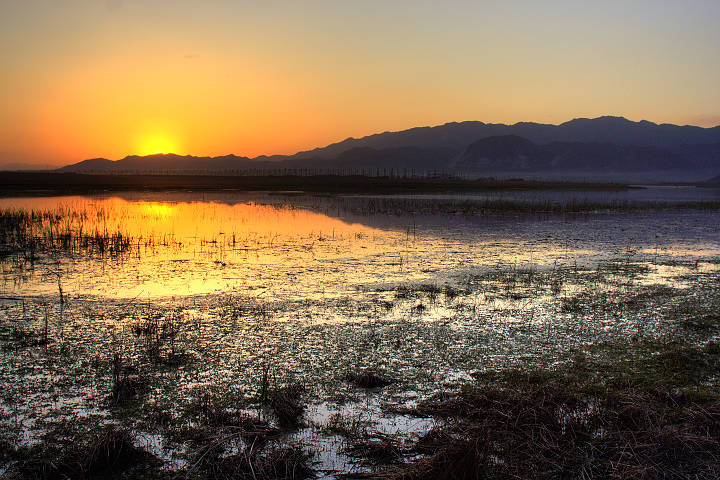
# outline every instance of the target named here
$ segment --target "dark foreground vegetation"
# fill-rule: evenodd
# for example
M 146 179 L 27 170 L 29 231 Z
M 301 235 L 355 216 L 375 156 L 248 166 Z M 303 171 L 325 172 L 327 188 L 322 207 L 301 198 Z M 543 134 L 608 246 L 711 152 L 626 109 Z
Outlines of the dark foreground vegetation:
M 702 297 L 688 297 L 669 307 L 664 317 L 678 328 L 663 340 L 628 338 L 626 342 L 602 342 L 562 354 L 543 367 L 535 365 L 474 373 L 474 379 L 460 389 L 439 392 L 413 406 L 390 407 L 393 413 L 435 419 L 435 426 L 409 445 L 391 435 L 365 430 L 359 423 L 337 420 L 322 427 L 345 437 L 344 451 L 370 467 L 368 472 L 339 474 L 340 478 L 419 479 L 537 479 L 575 478 L 598 479 L 703 479 L 720 478 L 720 385 L 716 374 L 720 369 L 720 288 L 714 275 L 702 286 Z M 119 418 L 131 416 L 162 430 L 172 443 L 184 449 L 184 463 L 173 467 L 146 446 L 131 429 L 96 419 L 51 423 L 39 443 L 26 447 L 7 436 L 0 436 L 0 464 L 6 464 L 5 479 L 118 478 L 271 479 L 315 478 L 308 447 L 286 442 L 288 435 L 305 425 L 304 411 L 312 393 L 300 384 L 274 385 L 267 373 L 261 378 L 257 397 L 249 403 L 228 397 L 204 396 L 189 400 L 177 415 L 137 401 L 143 394 L 141 376 L 115 359 L 113 371 L 113 388 L 107 406 Z M 341 380 L 362 389 L 383 389 L 394 380 L 374 371 L 347 372 Z M 633 300 L 632 308 L 641 309 L 645 303 L 677 294 L 669 288 L 659 288 Z M 587 307 L 598 308 L 591 299 L 586 299 Z
M 96 370 L 99 412 L 83 416 L 57 416 L 63 406 L 47 405 L 47 415 L 34 426 L 41 434 L 27 442 L 13 417 L 0 409 L 0 479 L 120 478 L 255 479 L 298 479 L 318 476 L 312 456 L 318 445 L 293 441 L 293 435 L 305 428 L 316 428 L 337 437 L 343 453 L 365 468 L 362 473 L 339 474 L 343 478 L 426 479 L 586 478 L 591 479 L 720 478 L 720 342 L 720 283 L 717 269 L 700 270 L 697 261 L 653 266 L 686 268 L 691 287 L 631 283 L 633 276 L 650 271 L 650 264 L 622 260 L 597 265 L 592 271 L 575 268 L 541 271 L 512 268 L 480 273 L 453 285 L 394 285 L 395 301 L 410 301 L 416 316 L 440 298 L 447 301 L 483 290 L 507 297 L 553 296 L 556 308 L 550 311 L 547 336 L 569 315 L 585 326 L 604 319 L 641 318 L 649 312 L 665 327 L 661 335 L 644 335 L 641 328 L 629 335 L 606 337 L 548 353 L 546 362 L 540 354 L 511 368 L 472 370 L 472 379 L 461 388 L 435 387 L 443 390 L 414 404 L 383 405 L 386 413 L 434 420 L 433 428 L 407 442 L 396 435 L 375 430 L 360 417 L 333 415 L 322 424 L 311 425 L 310 407 L 317 404 L 317 377 L 301 377 L 291 382 L 274 378 L 270 360 L 247 373 L 254 385 L 245 392 L 200 390 L 173 403 L 158 393 L 192 371 L 193 356 L 182 339 L 186 329 L 202 327 L 171 312 L 138 314 L 129 329 L 141 353 L 135 356 L 121 349 L 87 361 L 83 368 Z M 73 229 L 66 212 L 4 212 L 0 216 L 2 259 L 13 259 L 23 272 L 49 252 L 77 255 L 122 256 L 139 243 L 118 232 Z M 60 342 L 48 314 L 33 319 L 23 300 L 21 317 L 7 317 L 0 327 L 0 352 L 8 363 L 28 351 L 49 363 L 69 361 L 65 352 L 74 346 Z M 378 365 L 339 365 L 331 386 L 340 391 L 339 384 L 364 393 L 387 391 L 404 380 L 401 372 Z M 76 315 L 57 274 L 59 310 Z M 258 313 L 258 329 L 273 315 L 264 309 Z M 445 349 L 443 337 L 433 337 L 435 350 Z M 410 320 L 397 333 L 412 337 Z M 529 328 L 515 310 L 509 317 L 521 320 L 517 328 Z M 56 388 L 42 377 L 37 388 Z M 400 352 L 412 349 L 395 337 Z M 0 399 L 12 407 L 7 391 Z M 373 326 L 370 339 L 379 339 Z M 539 337 L 531 347 L 541 349 Z M 97 321 L 87 313 L 91 326 Z M 563 289 L 566 283 L 579 287 Z
M 676 344 L 655 345 L 597 346 L 607 354 L 602 360 L 592 360 L 581 354 L 557 370 L 511 370 L 482 375 L 463 391 L 442 393 L 424 402 L 410 412 L 446 419 L 442 426 L 430 431 L 416 445 L 417 452 L 428 456 L 416 462 L 378 474 L 353 476 L 358 478 L 420 479 L 511 478 L 720 478 L 720 404 L 715 374 L 720 366 L 720 344 L 711 342 L 699 347 Z
M 412 452 L 423 457 L 415 461 L 385 468 L 371 474 L 351 474 L 344 478 L 425 479 L 585 478 L 657 479 L 664 478 L 691 479 L 720 478 L 720 385 L 717 374 L 720 368 L 720 343 L 716 340 L 720 329 L 720 285 L 716 275 L 703 288 L 702 298 L 690 297 L 665 310 L 664 321 L 677 326 L 677 331 L 662 340 L 640 340 L 633 336 L 625 342 L 600 343 L 562 354 L 544 367 L 532 366 L 476 373 L 474 380 L 458 391 L 444 391 L 399 412 L 420 417 L 432 417 L 440 421 L 414 445 Z M 634 309 L 643 310 L 642 304 L 665 295 L 661 289 L 632 300 Z M 589 301 L 587 307 L 600 308 Z
M 621 184 L 547 181 L 515 179 L 504 180 L 490 179 L 468 179 L 441 177 L 414 178 L 407 176 L 319 175 L 302 176 L 298 175 L 231 176 L 213 175 L 98 175 L 67 173 L 41 173 L 3 172 L 0 178 L 0 192 L 16 194 L 41 191 L 69 193 L 88 193 L 100 191 L 155 190 L 221 190 L 230 189 L 240 191 L 293 191 L 355 193 L 443 192 L 493 191 L 498 190 L 618 190 L 630 188 Z
M 660 478 L 720 478 L 720 400 L 715 376 L 720 366 L 720 345 L 713 340 L 699 347 L 681 344 L 599 345 L 592 356 L 579 354 L 555 370 L 515 369 L 483 374 L 461 391 L 441 393 L 402 413 L 434 417 L 440 421 L 407 452 L 390 437 L 354 438 L 348 452 L 374 461 L 378 467 L 373 473 L 347 474 L 342 478 L 418 479 L 591 478 L 655 479 Z M 302 448 L 277 443 L 284 429 L 293 428 L 302 413 L 293 389 L 273 393 L 265 405 L 280 419 L 279 426 L 219 404 L 199 402 L 190 408 L 198 423 L 174 430 L 175 440 L 189 446 L 188 463 L 180 471 L 162 468 L 162 460 L 140 447 L 133 433 L 115 426 L 63 426 L 47 432 L 44 442 L 32 447 L 18 447 L 6 440 L 2 444 L 3 460 L 11 460 L 5 476 L 12 479 L 111 478 L 280 479 L 313 478 L 312 466 Z M 419 460 L 401 464 L 402 455 L 419 454 Z

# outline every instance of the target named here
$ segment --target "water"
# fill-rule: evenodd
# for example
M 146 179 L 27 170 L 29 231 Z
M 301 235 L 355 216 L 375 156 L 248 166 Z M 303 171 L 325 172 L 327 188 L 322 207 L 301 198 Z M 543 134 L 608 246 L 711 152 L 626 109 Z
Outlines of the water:
M 559 191 L 501 191 L 488 193 L 434 194 L 396 195 L 377 197 L 375 198 L 398 198 L 444 200 L 486 200 L 505 199 L 529 201 L 572 202 L 606 202 L 655 203 L 660 202 L 674 204 L 672 203 L 703 201 L 720 201 L 720 188 L 669 185 L 665 186 L 649 185 L 635 185 L 630 188 L 611 191 L 602 190 L 592 191 L 579 190 Z
M 373 197 L 334 198 L 253 194 L 205 193 L 128 194 L 109 197 L 0 198 L 0 208 L 75 212 L 81 214 L 63 221 L 61 229 L 77 232 L 109 234 L 121 233 L 132 239 L 131 253 L 109 261 L 105 257 L 49 255 L 33 274 L 19 282 L 15 271 L 4 276 L 4 294 L 49 295 L 57 291 L 57 275 L 66 293 L 76 297 L 97 296 L 115 299 L 144 299 L 212 294 L 259 295 L 278 300 L 338 297 L 378 283 L 409 281 L 444 282 L 474 267 L 503 264 L 588 264 L 630 247 L 699 250 L 716 248 L 713 214 L 683 212 L 633 215 L 604 214 L 543 218 L 536 216 L 383 215 L 362 213 L 363 202 L 373 202 Z M 649 189 L 609 194 L 609 201 L 620 199 L 646 202 L 660 198 L 669 202 L 715 198 L 715 189 L 654 187 Z M 528 201 L 598 199 L 596 192 L 528 192 L 492 195 L 517 199 L 525 195 Z M 419 203 L 456 196 L 413 196 Z M 487 196 L 456 197 L 471 202 Z
M 36 235 L 104 237 L 119 234 L 129 240 L 118 252 L 55 247 L 38 250 L 35 255 L 9 254 L 3 257 L 0 290 L 0 331 L 2 335 L 2 418 L 30 442 L 48 419 L 79 418 L 115 418 L 109 406 L 113 362 L 118 356 L 150 385 L 141 407 L 182 419 L 188 406 L 210 394 L 252 409 L 266 371 L 275 385 L 299 382 L 308 389 L 307 427 L 287 437 L 313 451 L 320 471 L 361 468 L 338 447 L 337 435 L 322 429 L 333 414 L 369 419 L 373 431 L 419 435 L 433 424 L 427 419 L 411 419 L 387 413 L 390 406 L 413 403 L 435 391 L 469 381 L 476 372 L 526 361 L 541 361 L 575 347 L 640 335 L 659 339 L 669 328 L 658 313 L 668 304 L 653 304 L 640 311 L 595 311 L 579 315 L 567 307 L 578 294 L 605 298 L 642 292 L 652 298 L 662 285 L 691 296 L 703 279 L 716 274 L 720 256 L 720 213 L 715 210 L 646 211 L 631 213 L 602 212 L 579 215 L 457 215 L 419 208 L 411 212 L 375 213 L 377 197 L 337 197 L 265 193 L 133 192 L 118 195 L 0 198 L 0 209 L 56 212 L 33 228 Z M 612 199 L 677 202 L 718 198 L 715 190 L 657 188 L 613 194 Z M 344 374 L 369 369 L 385 372 L 395 382 L 381 391 L 366 392 L 344 381 Z M 395 197 L 401 205 L 483 201 L 487 196 L 435 196 Z M 529 201 L 599 199 L 597 192 L 506 194 Z M 122 420 L 158 444 L 157 429 L 140 415 Z M 166 454 L 175 462 L 182 449 Z

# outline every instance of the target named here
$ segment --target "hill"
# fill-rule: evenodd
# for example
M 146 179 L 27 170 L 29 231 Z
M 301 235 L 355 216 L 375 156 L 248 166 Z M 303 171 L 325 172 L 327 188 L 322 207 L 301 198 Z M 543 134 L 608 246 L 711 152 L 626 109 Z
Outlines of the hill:
M 717 176 L 711 179 L 706 182 L 708 185 L 719 186 L 720 186 L 720 175 Z
M 703 167 L 706 162 L 695 163 L 680 151 L 666 148 L 652 147 L 624 146 L 608 143 L 554 142 L 544 145 L 537 145 L 525 138 L 511 135 L 481 139 L 468 146 L 454 161 L 454 168 L 464 171 L 557 171 L 577 170 L 582 171 L 611 170 L 619 172 L 628 171 L 687 169 Z
M 174 154 L 157 154 L 153 155 L 143 156 L 132 155 L 116 161 L 109 160 L 104 158 L 96 158 L 83 161 L 57 169 L 60 172 L 89 173 L 185 173 L 217 172 L 240 168 L 248 168 L 254 164 L 252 160 L 246 157 L 231 155 L 212 157 L 183 156 Z M 268 162 L 254 162 L 260 165 L 270 164 Z
M 357 139 L 351 138 L 320 148 L 295 154 L 294 158 L 333 158 L 340 153 L 353 148 L 364 147 L 379 149 L 412 146 L 427 148 L 447 148 L 460 150 L 476 140 L 494 136 L 514 135 L 523 137 L 537 144 L 543 144 L 553 142 L 588 142 L 613 143 L 619 145 L 666 147 L 675 147 L 686 145 L 720 143 L 720 126 L 712 128 L 705 128 L 694 126 L 680 126 L 669 124 L 658 124 L 647 121 L 634 122 L 622 117 L 605 116 L 593 119 L 579 118 L 557 125 L 523 122 L 510 125 L 502 124 L 488 124 L 476 121 L 455 122 L 433 127 L 421 127 L 395 132 L 386 132 Z
M 621 117 L 601 117 L 594 119 L 577 119 L 557 125 L 524 122 L 511 125 L 472 122 L 450 123 L 434 127 L 422 127 L 396 132 L 387 132 L 356 139 L 351 138 L 325 147 L 288 156 L 257 157 L 253 159 L 233 155 L 202 157 L 162 154 L 146 156 L 129 156 L 117 161 L 98 158 L 63 167 L 58 171 L 82 173 L 267 174 L 362 173 L 368 175 L 385 175 L 400 172 L 412 175 L 438 171 L 474 176 L 507 175 L 524 172 L 553 177 L 576 174 L 586 178 L 594 172 L 613 180 L 626 181 L 625 174 L 631 171 L 640 176 L 632 177 L 662 180 L 690 180 L 706 178 L 720 169 L 720 127 L 706 128 L 630 121 Z

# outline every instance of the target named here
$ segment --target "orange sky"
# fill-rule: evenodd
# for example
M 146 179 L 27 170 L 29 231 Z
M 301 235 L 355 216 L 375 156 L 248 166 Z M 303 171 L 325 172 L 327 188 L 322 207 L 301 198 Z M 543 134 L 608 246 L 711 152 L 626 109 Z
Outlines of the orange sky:
M 558 123 L 580 116 L 622 115 L 632 119 L 709 126 L 720 124 L 720 34 L 716 24 L 720 14 L 720 2 L 699 0 L 688 2 L 653 1 L 584 3 L 567 0 L 546 2 L 433 2 L 332 2 L 328 1 L 284 2 L 121 0 L 26 0 L 0 3 L 0 44 L 2 107 L 0 114 L 0 163 L 22 162 L 64 164 L 98 156 L 112 158 L 170 150 L 179 154 L 214 155 L 233 153 L 240 155 L 286 154 L 376 132 L 465 120 L 512 123 L 519 121 Z

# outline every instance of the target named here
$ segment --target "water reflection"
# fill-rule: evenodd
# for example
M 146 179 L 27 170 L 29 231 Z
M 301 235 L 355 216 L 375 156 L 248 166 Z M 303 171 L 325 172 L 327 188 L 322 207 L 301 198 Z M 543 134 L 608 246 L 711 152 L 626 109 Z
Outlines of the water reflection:
M 219 235 L 240 238 L 268 238 L 282 235 L 298 238 L 354 234 L 371 234 L 377 231 L 359 224 L 350 224 L 327 216 L 296 208 L 291 204 L 271 205 L 261 205 L 253 202 L 229 203 L 210 201 L 175 200 L 165 201 L 148 199 L 130 200 L 117 197 L 101 198 L 91 198 L 78 196 L 48 197 L 0 198 L 0 209 L 13 209 L 29 211 L 50 211 L 64 216 L 67 227 L 73 230 L 120 232 L 135 239 L 152 239 L 173 238 L 179 241 L 193 239 L 216 241 Z
M 179 192 L 129 193 L 121 196 L 0 198 L 0 209 L 53 213 L 44 217 L 33 234 L 64 235 L 118 235 L 127 239 L 127 248 L 118 255 L 66 253 L 56 249 L 18 267 L 3 262 L 3 293 L 14 295 L 58 295 L 58 277 L 65 293 L 75 296 L 100 296 L 108 298 L 167 298 L 214 294 L 259 296 L 276 301 L 343 297 L 397 282 L 427 282 L 442 284 L 482 267 L 541 268 L 593 264 L 618 254 L 717 255 L 717 212 L 681 212 L 614 215 L 556 216 L 518 215 L 473 216 L 406 213 L 374 213 L 374 198 L 299 196 L 295 195 Z
M 66 286 L 65 290 L 74 294 L 120 297 L 156 297 L 181 296 L 264 288 L 279 282 L 290 288 L 298 275 L 312 273 L 317 265 L 335 261 L 356 262 L 385 253 L 382 247 L 392 243 L 399 235 L 286 205 L 261 205 L 251 202 L 245 203 L 130 201 L 119 198 L 48 197 L 1 199 L 0 208 L 53 213 L 39 227 L 57 235 L 70 234 L 109 235 L 120 234 L 129 238 L 131 248 L 126 255 L 111 260 L 106 257 L 75 255 L 69 258 L 58 255 L 51 257 Z M 51 292 L 53 288 L 37 276 L 21 286 L 22 291 L 37 294 Z
M 0 208 L 41 213 L 31 234 L 53 236 L 52 248 L 0 257 L 0 339 L 4 350 L 2 411 L 13 411 L 19 429 L 42 431 L 48 416 L 73 422 L 100 413 L 115 421 L 113 410 L 108 408 L 116 359 L 121 357 L 132 374 L 152 386 L 140 401 L 142 416 L 159 406 L 183 423 L 192 405 L 203 405 L 211 395 L 254 402 L 267 372 L 277 386 L 297 381 L 315 393 L 306 413 L 308 428 L 297 432 L 296 439 L 310 442 L 313 449 L 337 445 L 338 437 L 321 430 L 333 414 L 371 418 L 378 432 L 425 431 L 431 424 L 409 425 L 410 418 L 384 417 L 384 405 L 404 404 L 470 380 L 475 372 L 518 365 L 521 361 L 551 359 L 589 345 L 612 344 L 639 337 L 655 341 L 673 327 L 672 308 L 678 301 L 698 303 L 702 289 L 717 292 L 720 215 L 715 211 L 670 211 L 577 215 L 481 215 L 412 213 L 393 206 L 378 214 L 374 198 L 221 193 L 162 193 L 101 196 L 0 199 Z M 121 235 L 129 240 L 125 248 L 109 253 L 103 249 L 63 248 L 63 235 Z M 346 373 L 372 369 L 390 373 L 399 381 L 376 393 L 361 392 L 344 379 Z M 347 469 L 340 451 L 332 447 L 318 459 L 321 467 Z M 133 425 L 143 436 L 155 435 L 173 461 L 175 442 L 162 440 L 155 426 Z M 58 303 L 59 284 L 71 299 Z

